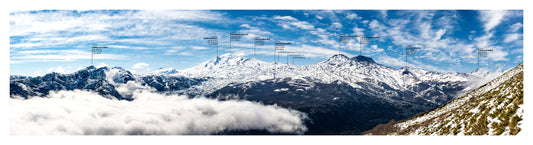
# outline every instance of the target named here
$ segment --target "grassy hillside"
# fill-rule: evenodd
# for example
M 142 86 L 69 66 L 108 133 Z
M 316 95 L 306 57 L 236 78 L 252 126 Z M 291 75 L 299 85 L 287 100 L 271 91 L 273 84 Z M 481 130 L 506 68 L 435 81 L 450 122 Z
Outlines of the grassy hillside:
M 366 134 L 373 135 L 381 134 L 396 135 L 408 135 L 412 134 L 417 135 L 515 135 L 519 133 L 521 129 L 520 127 L 523 115 L 523 109 L 520 107 L 523 103 L 523 64 L 520 65 L 510 70 L 499 77 L 471 92 L 440 107 L 428 112 L 416 116 L 408 120 L 400 122 L 391 121 L 390 123 L 376 126 L 373 130 L 366 132 Z

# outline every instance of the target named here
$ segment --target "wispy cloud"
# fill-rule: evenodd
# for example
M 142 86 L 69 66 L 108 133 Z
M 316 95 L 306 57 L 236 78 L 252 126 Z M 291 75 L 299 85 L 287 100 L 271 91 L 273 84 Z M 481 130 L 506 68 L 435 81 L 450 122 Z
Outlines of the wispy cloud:
M 57 61 L 55 62 L 69 61 L 84 60 L 91 59 L 91 51 L 86 51 L 74 49 L 70 49 L 68 50 L 29 50 L 25 51 L 15 52 L 11 55 L 11 59 L 15 61 L 15 63 L 31 62 L 40 61 Z M 120 60 L 127 59 L 129 56 L 114 54 L 94 54 L 93 59 L 99 59 Z
M 91 35 L 73 36 L 69 37 L 61 36 L 61 34 L 54 34 L 50 35 L 34 35 L 23 39 L 19 39 L 20 42 L 12 44 L 9 46 L 13 49 L 30 49 L 35 48 L 52 47 L 65 46 L 74 45 L 85 44 L 90 45 L 95 43 L 93 42 L 107 42 L 111 39 L 109 37 L 101 35 Z
M 249 34 L 245 37 L 247 37 L 251 39 L 255 39 L 253 38 L 257 37 L 267 38 L 273 36 L 275 35 L 269 31 L 263 30 L 263 28 L 262 28 L 251 26 L 248 24 L 243 24 L 239 27 L 246 28 L 243 30 L 238 31 L 241 33 Z
M 381 56 L 375 61 L 378 63 L 383 64 L 388 66 L 392 66 L 399 67 L 404 66 L 406 65 L 405 60 L 401 60 L 400 58 L 396 58 L 388 56 Z
M 485 22 L 484 26 L 484 30 L 488 32 L 501 23 L 501 22 L 505 15 L 507 15 L 507 11 L 503 10 L 483 10 L 485 11 L 480 11 L 481 18 L 480 16 L 481 21 Z
M 390 19 L 381 21 L 379 20 L 372 20 L 368 25 L 371 33 L 382 38 L 379 39 L 385 41 L 392 40 L 392 43 L 401 49 L 391 50 L 397 52 L 400 54 L 405 55 L 404 51 L 406 46 L 419 46 L 423 48 L 418 53 L 421 58 L 439 62 L 455 63 L 464 62 L 472 63 L 475 58 L 475 53 L 473 46 L 467 41 L 454 39 L 446 36 L 449 30 L 454 28 L 439 23 L 454 24 L 457 18 L 454 16 L 440 17 L 438 21 L 431 21 L 434 17 L 433 11 L 414 11 L 416 12 L 405 13 L 403 18 Z M 476 38 L 480 44 L 487 42 L 485 39 Z
M 292 51 L 299 52 L 307 57 L 314 57 L 327 58 L 332 56 L 333 55 L 338 54 L 338 52 L 337 50 L 329 49 L 321 47 L 315 46 L 307 45 L 303 44 L 305 45 L 297 46 L 289 46 L 287 50 Z
M 121 45 L 105 45 L 109 48 L 118 49 L 126 49 L 141 50 L 145 50 L 150 48 L 147 47 L 137 46 Z
M 274 19 L 279 20 L 280 20 L 278 25 L 282 26 L 284 28 L 289 29 L 293 28 L 293 27 L 302 29 L 307 30 L 311 30 L 315 28 L 316 27 L 308 22 L 304 21 L 300 21 L 297 19 L 293 17 L 289 16 L 274 16 Z
M 505 37 L 504 42 L 508 43 L 509 42 L 513 42 L 520 39 L 520 37 L 521 39 L 523 34 L 516 33 L 512 33 L 510 34 L 506 34 Z
M 519 22 L 520 23 L 516 23 L 510 26 L 509 27 L 509 32 L 514 33 L 518 32 L 521 28 L 522 30 L 523 24 Z

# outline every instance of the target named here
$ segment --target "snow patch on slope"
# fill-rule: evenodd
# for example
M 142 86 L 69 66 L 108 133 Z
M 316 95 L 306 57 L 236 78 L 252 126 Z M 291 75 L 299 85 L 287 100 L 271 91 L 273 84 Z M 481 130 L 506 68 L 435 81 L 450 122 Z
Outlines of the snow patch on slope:
M 502 75 L 498 77 L 487 83 L 481 87 L 467 94 L 448 103 L 443 106 L 436 109 L 425 114 L 403 122 L 394 125 L 400 129 L 398 130 L 403 130 L 409 127 L 413 127 L 414 126 L 446 114 L 462 107 L 474 97 L 480 96 L 483 94 L 493 90 L 517 74 L 523 71 L 523 64 L 509 70 Z M 498 122 L 499 120 L 489 116 L 487 120 L 488 120 L 488 124 L 492 124 L 492 122 Z M 479 113 L 479 106 L 475 106 L 475 108 L 473 108 L 468 112 L 473 113 Z M 494 102 L 480 102 L 480 104 L 493 106 L 496 105 Z M 418 129 L 409 133 L 413 134 L 423 134 L 422 130 Z M 438 129 L 439 124 L 432 124 L 428 129 Z M 510 93 L 509 90 L 499 90 L 502 94 L 506 94 Z M 519 108 L 516 115 L 520 116 L 523 109 Z M 493 108 L 504 108 L 503 103 Z M 492 114 L 493 110 L 492 109 L 487 111 Z M 506 130 L 503 134 L 509 133 L 509 130 Z M 465 120 L 477 119 L 479 118 L 470 118 Z M 493 130 L 490 130 L 489 135 L 491 134 Z M 459 134 L 464 134 L 464 132 L 459 132 Z M 509 96 L 505 97 L 509 99 Z

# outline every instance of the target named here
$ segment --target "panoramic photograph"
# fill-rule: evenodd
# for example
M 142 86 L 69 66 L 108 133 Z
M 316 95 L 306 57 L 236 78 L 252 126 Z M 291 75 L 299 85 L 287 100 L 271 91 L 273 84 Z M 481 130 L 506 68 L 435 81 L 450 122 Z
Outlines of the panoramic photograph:
M 524 63 L 524 11 L 520 9 L 465 9 L 459 10 L 411 9 L 285 9 L 281 10 L 249 9 L 208 9 L 196 10 L 174 9 L 35 9 L 33 10 L 9 10 L 9 71 L 8 128 L 10 136 L 131 135 L 201 135 L 218 136 L 241 135 L 290 135 L 391 136 L 464 136 L 493 135 L 514 136 L 523 132 L 524 107 Z

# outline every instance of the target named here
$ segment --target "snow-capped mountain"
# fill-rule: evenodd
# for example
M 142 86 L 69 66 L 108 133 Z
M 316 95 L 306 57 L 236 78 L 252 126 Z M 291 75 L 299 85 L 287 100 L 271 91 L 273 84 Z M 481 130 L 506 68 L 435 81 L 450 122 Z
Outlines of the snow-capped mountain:
M 522 104 L 523 106 L 523 63 L 509 70 L 502 75 L 463 96 L 453 100 L 446 104 L 431 111 L 402 122 L 396 123 L 391 123 L 374 128 L 369 134 L 403 134 L 432 135 L 516 135 L 520 130 L 523 111 Z
M 128 100 L 132 101 L 131 95 L 132 91 L 141 90 L 146 90 L 155 89 L 154 91 L 164 92 L 177 91 L 188 88 L 194 85 L 199 85 L 204 79 L 191 79 L 177 76 L 149 75 L 142 76 L 133 74 L 131 72 L 119 67 L 103 67 L 97 68 L 92 65 L 71 74 L 62 74 L 53 72 L 42 76 L 35 77 L 13 76 L 10 77 L 10 98 L 23 98 L 25 99 L 36 96 L 43 97 L 49 94 L 50 91 L 71 90 L 89 90 L 97 92 L 101 95 L 109 99 Z
M 350 58 L 340 54 L 313 65 L 301 66 L 265 62 L 252 58 L 225 54 L 183 71 L 171 68 L 167 68 L 140 75 L 135 75 L 120 67 L 108 68 L 109 67 L 96 68 L 92 66 L 71 74 L 65 74 L 51 73 L 41 77 L 11 76 L 11 96 L 18 95 L 23 98 L 30 96 L 44 96 L 50 91 L 80 89 L 96 90 L 104 95 L 111 96 L 117 99 L 128 99 L 128 95 L 120 92 L 127 92 L 128 90 L 121 89 L 117 91 L 117 87 L 130 81 L 146 86 L 152 87 L 159 92 L 163 91 L 173 93 L 187 94 L 193 96 L 200 95 L 205 96 L 213 93 L 231 84 L 234 85 L 271 80 L 275 81 L 287 78 L 298 80 L 313 80 L 312 83 L 330 84 L 334 82 L 343 82 L 359 90 L 366 95 L 379 97 L 393 103 L 398 103 L 407 100 L 421 99 L 434 104 L 440 105 L 467 91 L 471 88 L 472 83 L 481 80 L 475 75 L 460 73 L 438 73 L 420 69 L 404 68 L 397 69 L 376 63 L 372 58 L 361 56 Z
M 13 98 L 27 98 L 37 96 L 42 97 L 47 95 L 50 91 L 69 90 L 92 90 L 110 99 L 133 100 L 134 92 L 145 91 L 174 94 L 183 94 L 193 97 L 199 96 L 224 100 L 232 99 L 241 100 L 247 100 L 269 104 L 275 104 L 307 113 L 312 121 L 308 123 L 309 129 L 309 134 L 359 134 L 391 119 L 400 120 L 409 118 L 420 112 L 428 111 L 464 93 L 472 87 L 473 82 L 480 80 L 477 76 L 463 73 L 438 73 L 420 69 L 406 68 L 397 69 L 376 63 L 372 58 L 361 56 L 350 58 L 343 55 L 335 55 L 328 59 L 313 65 L 301 66 L 264 62 L 257 59 L 225 54 L 188 69 L 178 70 L 171 68 L 166 68 L 143 74 L 134 74 L 120 67 L 108 67 L 96 68 L 91 66 L 71 74 L 65 74 L 51 73 L 41 77 L 10 76 L 10 84 L 11 90 L 9 95 Z
M 346 82 L 356 88 L 369 90 L 367 92 L 374 96 L 381 96 L 385 99 L 390 99 L 396 97 L 420 97 L 433 103 L 440 104 L 444 103 L 455 96 L 454 95 L 467 87 L 467 82 L 474 81 L 475 76 L 470 78 L 468 74 L 456 73 L 446 73 L 444 74 L 418 69 L 405 68 L 397 69 L 376 63 L 372 58 L 361 56 L 350 58 L 343 55 L 336 55 L 327 60 L 314 65 L 304 66 L 300 72 L 313 72 L 308 75 L 309 77 L 320 78 L 328 82 L 338 80 Z M 404 93 L 411 93 L 409 94 L 402 94 Z
M 157 70 L 149 72 L 142 74 L 140 75 L 170 75 L 175 74 L 179 72 L 179 70 L 176 70 L 178 69 L 167 67 L 169 68 L 161 68 Z
M 315 124 L 308 124 L 309 130 L 308 134 L 358 134 L 371 129 L 377 124 L 384 123 L 392 119 L 401 120 L 406 119 L 420 112 L 428 111 L 452 99 L 464 91 L 474 77 L 468 74 L 458 73 L 450 73 L 442 74 L 419 69 L 402 68 L 397 69 L 379 64 L 369 57 L 360 56 L 349 58 L 343 55 L 335 55 L 327 60 L 311 65 L 298 67 L 290 65 L 282 65 L 277 70 L 277 78 L 261 79 L 246 81 L 241 80 L 221 79 L 225 83 L 222 88 L 212 89 L 216 91 L 205 96 L 222 100 L 235 99 L 240 99 L 278 105 L 307 113 Z M 205 69 L 211 71 L 226 72 L 231 71 L 233 76 L 257 76 L 274 69 L 274 64 L 253 60 L 251 64 L 261 64 L 273 69 L 254 71 L 258 65 L 250 65 L 246 62 L 250 60 L 237 57 L 233 62 L 244 62 L 240 65 L 228 65 L 232 67 L 238 66 L 242 70 L 247 69 L 252 71 L 232 71 L 237 68 L 225 69 L 225 65 L 213 67 L 217 69 Z M 206 66 L 213 66 L 211 61 Z
M 173 71 L 169 75 L 168 69 L 153 71 L 151 75 L 155 74 L 175 76 L 183 76 L 189 78 L 212 78 L 205 81 L 202 85 L 194 86 L 185 91 L 191 94 L 197 94 L 204 95 L 212 93 L 230 84 L 238 84 L 253 81 L 264 81 L 269 79 L 282 78 L 312 78 L 321 83 L 331 83 L 335 81 L 340 81 L 348 84 L 355 88 L 364 89 L 368 90 L 369 95 L 378 96 L 394 101 L 394 97 L 419 97 L 436 104 L 442 104 L 466 91 L 471 88 L 472 83 L 479 80 L 478 76 L 462 73 L 438 73 L 420 69 L 406 68 L 397 69 L 376 63 L 372 58 L 361 56 L 350 58 L 341 54 L 335 55 L 324 61 L 312 65 L 302 66 L 298 66 L 265 62 L 252 58 L 246 58 L 242 56 L 237 56 L 229 54 L 225 54 L 191 68 L 179 71 Z
M 472 84 L 480 79 L 474 75 L 462 73 L 440 73 L 406 67 L 397 69 L 376 63 L 372 58 L 361 56 L 350 58 L 343 55 L 335 55 L 324 61 L 312 65 L 298 66 L 265 62 L 256 59 L 239 56 L 223 55 L 186 70 L 182 70 L 171 75 L 198 78 L 210 78 L 200 84 L 184 90 L 189 94 L 201 92 L 201 95 L 222 100 L 239 99 L 279 105 L 283 107 L 295 109 L 309 114 L 314 123 L 308 124 L 309 128 L 308 134 L 358 134 L 370 129 L 376 125 L 391 120 L 402 120 L 413 116 L 418 113 L 428 111 L 462 94 L 472 88 Z
M 13 98 L 23 98 L 27 99 L 28 97 L 37 96 L 44 96 L 48 95 L 50 91 L 68 90 L 81 89 L 93 90 L 99 93 L 99 94 L 108 98 L 113 98 L 121 100 L 126 99 L 127 100 L 131 98 L 124 98 L 116 91 L 115 86 L 110 83 L 106 78 L 105 72 L 110 69 L 106 67 L 98 68 L 91 66 L 79 71 L 72 74 L 62 74 L 53 72 L 43 76 L 33 77 L 16 78 L 12 77 L 10 83 L 10 96 Z M 124 79 L 117 79 L 117 81 L 128 81 L 130 77 L 125 77 Z M 123 75 L 127 76 L 127 74 Z

